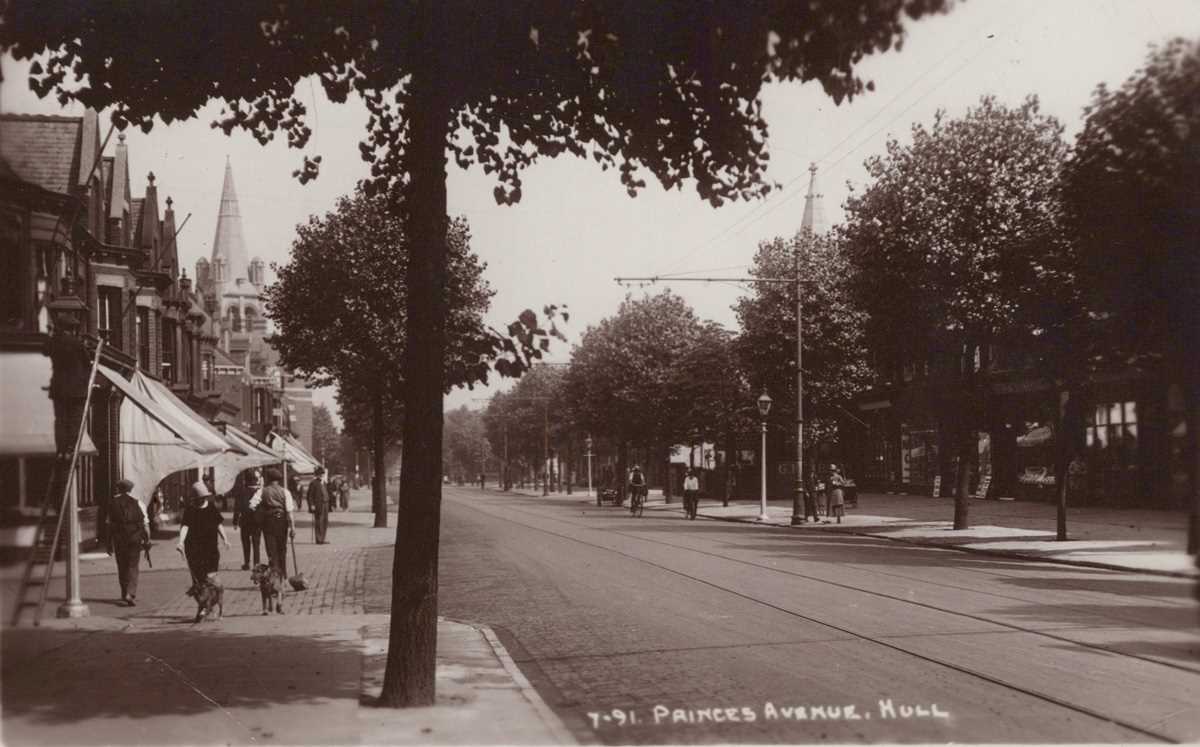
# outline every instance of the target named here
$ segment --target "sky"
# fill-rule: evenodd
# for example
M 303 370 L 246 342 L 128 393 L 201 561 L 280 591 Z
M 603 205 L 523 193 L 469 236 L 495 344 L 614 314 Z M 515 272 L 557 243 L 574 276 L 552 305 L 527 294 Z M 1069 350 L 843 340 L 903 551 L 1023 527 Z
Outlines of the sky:
M 1013 106 L 1032 94 L 1039 96 L 1043 111 L 1060 119 L 1070 140 L 1082 126 L 1083 110 L 1097 84 L 1118 85 L 1141 66 L 1151 45 L 1175 36 L 1200 37 L 1200 1 L 1182 0 L 968 0 L 946 14 L 908 23 L 903 48 L 866 59 L 857 72 L 875 84 L 875 91 L 838 106 L 814 83 L 772 85 L 762 95 L 771 159 L 766 177 L 783 188 L 764 200 L 712 208 L 689 185 L 666 193 L 651 176 L 636 199 L 627 195 L 616 174 L 569 156 L 539 162 L 523 174 L 523 200 L 516 206 L 497 206 L 492 196 L 493 181 L 478 168 L 464 171 L 449 161 L 449 212 L 469 219 L 473 249 L 487 264 L 486 279 L 496 292 L 487 321 L 501 328 L 522 310 L 557 303 L 570 309 L 569 338 L 576 343 L 585 328 L 614 313 L 625 294 L 655 293 L 665 286 L 686 299 L 700 316 L 737 329 L 732 306 L 747 287 L 733 283 L 682 282 L 623 286 L 613 278 L 669 275 L 743 277 L 759 242 L 798 231 L 811 164 L 817 165 L 817 189 L 828 224 L 840 222 L 849 183 L 861 189 L 867 183 L 863 160 L 883 151 L 889 136 L 905 140 L 913 123 L 931 123 L 937 109 L 958 117 L 988 93 Z M 211 253 L 226 157 L 231 162 L 241 207 L 248 253 L 272 263 L 287 263 L 296 225 L 327 211 L 368 172 L 356 149 L 366 122 L 366 110 L 356 98 L 338 106 L 327 101 L 317 82 L 302 80 L 297 93 L 310 108 L 313 136 L 304 153 L 323 155 L 320 178 L 302 187 L 291 175 L 303 158 L 281 141 L 262 147 L 248 134 L 237 131 L 228 136 L 210 126 L 221 110 L 214 102 L 191 120 L 127 132 L 133 195 L 143 195 L 148 172 L 154 172 L 161 199 L 173 197 L 178 221 L 192 214 L 177 240 L 183 267 Z M 0 112 L 78 114 L 28 91 L 26 63 L 1 57 Z M 446 408 L 485 406 L 484 398 L 512 384 L 496 376 L 489 387 L 455 391 L 446 398 Z M 568 361 L 571 346 L 557 342 L 548 360 Z M 337 416 L 332 390 L 316 395 Z M 101 112 L 102 137 L 108 120 Z

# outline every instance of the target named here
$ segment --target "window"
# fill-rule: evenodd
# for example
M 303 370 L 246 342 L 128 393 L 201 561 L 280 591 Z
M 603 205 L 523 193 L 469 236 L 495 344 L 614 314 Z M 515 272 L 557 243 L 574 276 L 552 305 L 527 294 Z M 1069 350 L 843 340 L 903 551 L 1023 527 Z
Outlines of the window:
M 179 373 L 177 369 L 177 344 L 176 339 L 177 321 L 167 318 L 162 320 L 161 335 L 162 377 L 165 381 L 174 382 L 179 381 Z
M 204 355 L 202 359 L 201 371 L 202 391 L 211 391 L 215 386 L 214 359 L 212 355 Z
M 137 356 L 138 367 L 144 370 L 148 370 L 150 366 L 150 309 L 146 307 L 138 307 L 136 314 Z
M 1096 405 L 1088 414 L 1085 436 L 1087 446 L 1090 451 L 1112 452 L 1119 462 L 1131 464 L 1133 460 L 1125 458 L 1135 454 L 1138 434 L 1137 415 L 1137 403 L 1132 401 Z
M 100 335 L 107 345 L 122 349 L 122 288 L 106 286 L 99 286 L 97 290 L 97 328 Z

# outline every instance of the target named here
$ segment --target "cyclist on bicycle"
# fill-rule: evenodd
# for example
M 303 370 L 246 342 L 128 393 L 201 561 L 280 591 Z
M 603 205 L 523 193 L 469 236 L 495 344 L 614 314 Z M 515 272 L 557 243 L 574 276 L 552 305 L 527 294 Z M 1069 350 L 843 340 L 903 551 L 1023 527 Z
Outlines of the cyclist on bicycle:
M 631 508 L 635 507 L 639 501 L 644 501 L 646 494 L 646 480 L 639 465 L 635 465 L 630 474 L 628 480 L 628 486 L 631 498 Z

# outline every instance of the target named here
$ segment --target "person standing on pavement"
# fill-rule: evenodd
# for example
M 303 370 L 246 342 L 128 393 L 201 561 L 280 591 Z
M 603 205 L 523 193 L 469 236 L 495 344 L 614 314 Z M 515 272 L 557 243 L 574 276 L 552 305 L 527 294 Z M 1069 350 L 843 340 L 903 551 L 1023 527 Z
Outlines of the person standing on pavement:
M 229 544 L 222 525 L 223 517 L 214 502 L 211 492 L 204 481 L 198 481 L 192 486 L 193 502 L 184 510 L 177 548 L 186 559 L 194 585 L 204 582 L 208 575 L 219 570 L 220 556 L 219 540 L 227 549 Z
M 844 513 L 844 487 L 846 481 L 836 464 L 831 464 L 827 483 L 826 522 L 830 516 L 836 516 L 837 523 L 841 524 Z
M 108 555 L 116 558 L 122 602 L 129 606 L 135 606 L 139 575 L 141 554 L 149 543 L 149 521 L 140 502 L 130 494 L 135 484 L 126 479 L 120 479 L 116 485 L 118 492 L 109 502 L 103 516 L 107 524 Z
M 343 478 L 339 486 L 338 492 L 340 503 L 340 507 L 343 511 L 347 511 L 348 507 L 350 490 L 350 482 L 345 478 Z
M 330 508 L 329 493 L 324 481 L 325 468 L 317 466 L 313 480 L 308 484 L 308 496 L 310 511 L 313 515 L 314 527 L 315 544 L 327 544 L 326 538 Z
M 269 563 L 282 577 L 286 577 L 286 556 L 287 540 L 295 537 L 295 524 L 294 515 L 296 504 L 292 493 L 282 486 L 283 478 L 277 469 L 268 469 L 263 476 L 268 485 L 257 491 L 250 501 L 250 508 L 256 513 Z
M 253 564 L 258 565 L 260 561 L 261 528 L 258 523 L 256 513 L 250 509 L 250 500 L 260 487 L 260 479 L 255 471 L 250 470 L 243 473 L 234 491 L 235 502 L 233 516 L 233 526 L 240 529 L 241 544 L 243 551 L 243 561 L 242 570 L 249 570 L 251 566 L 251 556 L 253 556 Z
M 699 493 L 700 487 L 699 480 L 693 468 L 688 468 L 683 484 L 684 502 L 685 514 L 691 519 L 695 519 L 698 506 Z

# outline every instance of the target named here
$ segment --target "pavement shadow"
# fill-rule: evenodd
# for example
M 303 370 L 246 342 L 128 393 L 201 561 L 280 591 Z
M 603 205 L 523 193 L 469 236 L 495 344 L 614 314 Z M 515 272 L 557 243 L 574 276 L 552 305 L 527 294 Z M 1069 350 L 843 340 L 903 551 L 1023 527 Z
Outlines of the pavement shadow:
M 286 635 L 266 622 L 253 632 L 230 632 L 216 622 L 196 625 L 171 625 L 96 632 L 89 635 L 41 629 L 3 630 L 4 650 L 33 648 L 41 652 L 32 666 L 4 667 L 0 703 L 6 721 L 17 719 L 33 726 L 75 724 L 95 719 L 143 719 L 210 714 L 217 708 L 268 709 L 290 704 L 327 703 L 330 698 L 357 698 L 360 690 L 361 650 L 356 636 L 324 634 Z M 163 742 L 170 742 L 170 732 L 163 733 Z

